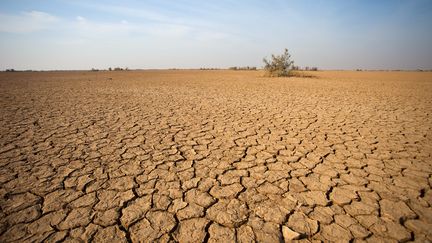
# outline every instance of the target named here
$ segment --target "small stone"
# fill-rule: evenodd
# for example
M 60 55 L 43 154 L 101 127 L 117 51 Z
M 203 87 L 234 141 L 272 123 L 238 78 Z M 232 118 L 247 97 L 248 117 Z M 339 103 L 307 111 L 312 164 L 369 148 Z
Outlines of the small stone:
M 288 227 L 286 226 L 282 226 L 282 232 L 284 239 L 285 242 L 291 242 L 292 240 L 296 240 L 300 238 L 301 234 L 298 233 L 292 230 Z

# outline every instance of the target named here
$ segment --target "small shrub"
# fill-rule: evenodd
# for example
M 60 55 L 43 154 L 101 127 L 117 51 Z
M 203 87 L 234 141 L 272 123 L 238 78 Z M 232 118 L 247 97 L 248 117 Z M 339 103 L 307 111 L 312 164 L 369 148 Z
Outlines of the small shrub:
M 272 54 L 271 60 L 267 60 L 265 57 L 263 60 L 265 64 L 264 69 L 269 77 L 285 77 L 290 76 L 290 74 L 292 70 L 294 65 L 294 61 L 292 59 L 291 61 L 291 56 L 288 51 L 288 49 L 285 49 L 284 53 L 280 55 L 276 55 L 276 56 Z

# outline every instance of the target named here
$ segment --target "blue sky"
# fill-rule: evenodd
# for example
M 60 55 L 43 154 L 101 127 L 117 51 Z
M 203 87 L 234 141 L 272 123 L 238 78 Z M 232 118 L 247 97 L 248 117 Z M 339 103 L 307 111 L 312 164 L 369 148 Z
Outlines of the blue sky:
M 48 0 L 0 0 L 0 71 L 7 68 L 24 69 L 82 69 L 115 67 L 144 68 L 185 68 L 247 66 L 263 66 L 262 58 L 274 53 L 281 53 L 285 47 L 289 49 L 296 64 L 302 66 L 316 66 L 322 69 L 432 69 L 432 1 L 428 0 L 296 0 L 243 1 L 237 0 L 202 1 L 182 0 L 137 1 L 133 0 L 116 1 Z

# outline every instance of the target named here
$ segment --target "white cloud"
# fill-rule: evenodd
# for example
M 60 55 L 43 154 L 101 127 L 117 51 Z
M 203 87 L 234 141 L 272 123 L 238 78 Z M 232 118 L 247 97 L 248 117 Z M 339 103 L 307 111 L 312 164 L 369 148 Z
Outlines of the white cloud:
M 29 33 L 43 30 L 51 28 L 51 27 L 60 20 L 55 16 L 44 12 L 38 11 L 31 11 L 29 12 L 21 12 L 23 13 L 13 15 L 9 14 L 4 14 L 0 13 L 0 32 L 21 33 Z
M 218 41 L 229 38 L 244 39 L 244 37 L 228 31 L 222 26 L 205 20 L 200 18 L 196 18 L 192 16 L 181 16 L 174 12 L 170 12 L 165 9 L 156 8 L 151 6 L 144 8 L 135 8 L 118 5 L 103 4 L 86 1 L 73 1 L 74 4 L 99 12 L 104 12 L 113 15 L 120 15 L 124 17 L 135 19 L 139 21 L 132 24 L 127 21 L 122 20 L 121 23 L 129 25 L 129 30 L 133 30 L 135 32 L 143 32 L 150 35 L 167 37 L 191 35 L 191 37 L 199 41 L 208 41 L 213 40 Z M 193 11 L 202 11 L 199 7 L 186 6 Z M 218 5 L 210 5 L 209 8 L 213 9 Z M 108 28 L 102 28 L 106 30 Z
M 86 22 L 86 18 L 85 18 L 81 16 L 77 16 L 76 19 L 78 22 L 84 24 Z
M 0 13 L 0 32 L 19 33 L 31 33 L 41 31 L 48 30 L 54 33 L 61 33 L 60 38 L 68 37 L 64 40 L 70 43 L 85 43 L 102 39 L 106 40 L 111 39 L 117 39 L 125 37 L 130 38 L 137 38 L 146 37 L 146 39 L 159 38 L 170 38 L 180 40 L 182 39 L 192 41 L 222 41 L 232 39 L 236 36 L 231 34 L 209 28 L 205 28 L 184 23 L 178 20 L 168 18 L 166 15 L 153 13 L 142 10 L 136 10 L 129 8 L 94 5 L 106 11 L 117 11 L 133 15 L 137 15 L 152 21 L 144 21 L 140 18 L 130 22 L 126 19 L 114 21 L 96 21 L 78 14 L 75 18 L 60 18 L 54 15 L 44 12 L 38 11 L 22 12 L 18 14 L 4 14 Z
M 78 1 L 73 3 L 96 11 L 100 11 L 112 14 L 118 14 L 131 17 L 135 17 L 144 19 L 156 22 L 169 23 L 178 22 L 181 20 L 171 17 L 173 16 L 167 16 L 147 9 L 126 7 L 119 5 L 111 5 L 105 4 L 89 3 L 88 1 L 82 2 Z

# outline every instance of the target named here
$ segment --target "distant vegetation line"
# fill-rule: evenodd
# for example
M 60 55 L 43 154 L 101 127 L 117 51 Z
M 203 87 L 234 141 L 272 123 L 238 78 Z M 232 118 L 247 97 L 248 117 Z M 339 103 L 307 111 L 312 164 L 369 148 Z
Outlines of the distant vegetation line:
M 135 69 L 124 68 L 118 69 L 98 69 L 94 68 L 90 69 L 74 69 L 76 70 L 69 69 L 63 70 L 59 69 L 45 70 L 21 69 L 10 69 L 0 70 L 0 72 L 39 72 L 68 71 L 72 72 L 77 71 L 95 71 L 93 72 L 100 71 L 132 71 L 155 70 L 236 70 L 234 71 L 241 70 L 261 70 L 260 68 L 252 67 L 249 69 L 242 67 L 230 67 L 228 68 L 168 68 L 158 69 L 154 68 L 142 69 L 139 68 Z M 370 72 L 432 72 L 432 69 L 319 69 L 315 67 L 300 67 L 294 66 L 292 70 L 297 71 L 347 71 Z

